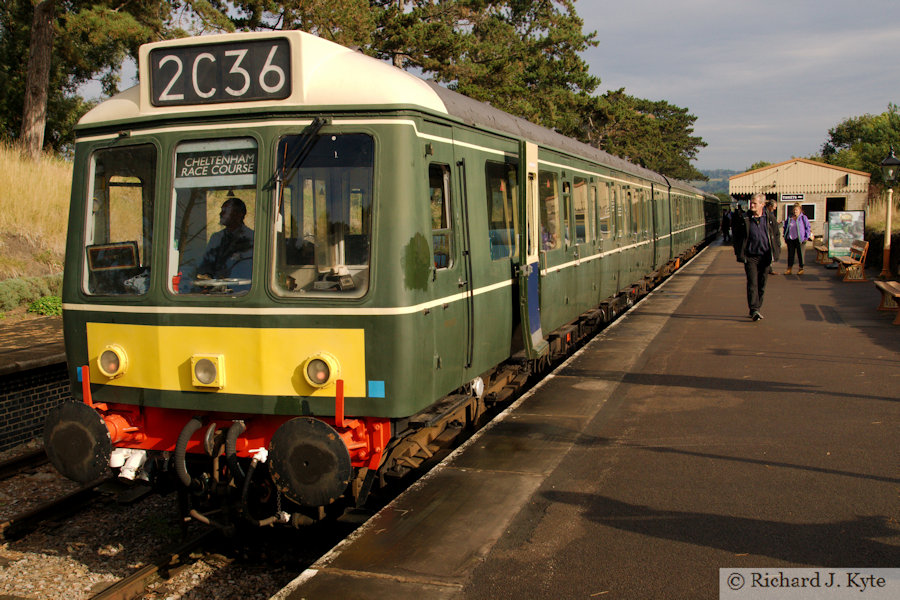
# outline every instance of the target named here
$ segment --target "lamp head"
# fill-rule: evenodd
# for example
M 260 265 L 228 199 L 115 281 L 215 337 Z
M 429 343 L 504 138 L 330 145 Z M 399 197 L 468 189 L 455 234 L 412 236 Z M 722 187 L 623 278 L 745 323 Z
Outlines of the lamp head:
M 893 146 L 891 146 L 890 153 L 888 157 L 883 160 L 880 164 L 884 181 L 887 186 L 892 186 L 897 182 L 898 176 L 900 173 L 900 159 L 895 158 Z

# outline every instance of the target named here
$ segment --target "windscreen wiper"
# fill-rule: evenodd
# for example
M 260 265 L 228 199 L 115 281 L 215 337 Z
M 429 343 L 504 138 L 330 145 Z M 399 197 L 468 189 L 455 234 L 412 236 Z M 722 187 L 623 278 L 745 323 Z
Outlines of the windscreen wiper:
M 285 181 L 285 174 L 299 167 L 310 153 L 318 139 L 317 134 L 324 126 L 330 123 L 330 119 L 323 117 L 315 117 L 311 123 L 302 132 L 294 150 L 288 155 L 286 155 L 280 173 L 276 173 L 276 179 L 279 183 Z

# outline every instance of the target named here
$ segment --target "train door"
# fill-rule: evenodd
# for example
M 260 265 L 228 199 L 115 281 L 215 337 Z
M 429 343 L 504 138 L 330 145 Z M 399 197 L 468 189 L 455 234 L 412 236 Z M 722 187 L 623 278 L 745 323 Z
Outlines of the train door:
M 435 309 L 433 324 L 435 392 L 441 394 L 458 387 L 470 362 L 472 316 L 471 311 L 471 266 L 469 261 L 464 206 L 465 182 L 462 165 L 457 163 L 452 143 L 434 143 L 427 161 L 427 182 L 433 263 L 432 287 L 433 298 L 443 300 Z M 452 136 L 451 128 L 441 129 L 441 136 L 449 140 Z
M 657 269 L 661 263 L 660 257 L 659 236 L 661 229 L 661 215 L 660 213 L 661 195 L 657 186 L 651 184 L 650 201 L 650 209 L 651 213 L 650 222 L 651 230 L 650 234 L 652 263 L 651 270 Z
M 632 191 L 629 185 L 616 185 L 616 228 L 617 246 L 620 250 L 617 254 L 618 258 L 617 281 L 618 293 L 630 287 L 633 256 L 633 229 L 631 217 L 631 211 Z
M 522 335 L 527 356 L 531 358 L 537 358 L 545 352 L 548 346 L 542 333 L 540 306 L 540 222 L 538 180 L 538 149 L 536 145 L 528 142 L 522 142 L 520 149 L 520 166 L 521 180 L 525 183 L 522 187 L 524 197 L 522 214 L 524 219 L 524 225 L 521 229 L 525 234 L 525 243 L 521 245 L 519 277 L 520 302 L 523 330 L 528 335 Z

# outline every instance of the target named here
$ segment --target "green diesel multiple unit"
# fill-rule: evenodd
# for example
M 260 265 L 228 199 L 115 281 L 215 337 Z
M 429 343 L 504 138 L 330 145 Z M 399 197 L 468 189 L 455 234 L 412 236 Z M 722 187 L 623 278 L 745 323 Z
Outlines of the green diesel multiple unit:
M 718 231 L 718 202 L 702 192 L 428 82 L 356 52 L 301 32 L 211 36 L 149 44 L 140 49 L 140 84 L 102 103 L 84 117 L 78 126 L 63 298 L 66 347 L 76 399 L 49 416 L 44 434 L 48 454 L 59 471 L 83 483 L 110 474 L 157 483 L 171 472 L 202 521 L 207 500 L 230 496 L 250 521 L 289 520 L 290 510 L 319 510 L 341 498 L 363 498 L 377 476 L 415 466 L 449 422 L 476 419 L 488 401 L 584 333 L 582 325 L 610 319 Z

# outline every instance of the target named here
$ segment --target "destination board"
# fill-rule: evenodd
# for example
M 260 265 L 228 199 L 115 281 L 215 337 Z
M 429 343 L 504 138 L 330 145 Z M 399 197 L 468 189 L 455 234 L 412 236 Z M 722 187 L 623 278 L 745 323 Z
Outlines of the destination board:
M 255 141 L 243 139 L 228 139 L 224 140 L 193 142 L 180 145 L 176 152 L 175 169 L 175 188 L 210 187 L 219 187 L 228 186 L 233 187 L 252 186 L 256 184 L 258 157 Z
M 290 45 L 287 39 L 279 38 L 215 44 L 176 46 L 153 49 L 149 54 L 151 102 L 155 106 L 197 105 L 219 103 L 285 99 L 291 94 L 291 68 Z

